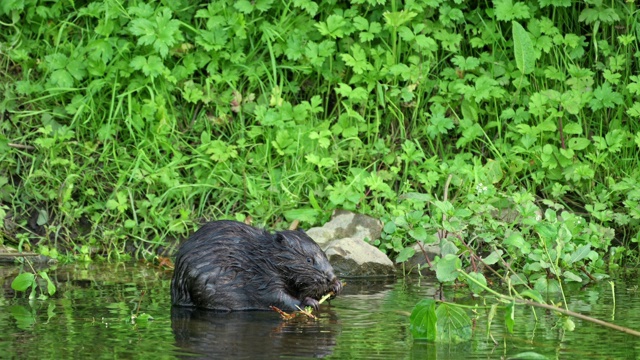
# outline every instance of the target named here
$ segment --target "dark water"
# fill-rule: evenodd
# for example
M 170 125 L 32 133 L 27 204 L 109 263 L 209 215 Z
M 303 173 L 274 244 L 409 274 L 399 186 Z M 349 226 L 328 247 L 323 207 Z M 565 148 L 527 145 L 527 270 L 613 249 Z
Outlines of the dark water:
M 363 281 L 349 280 L 343 294 L 321 310 L 319 322 L 289 323 L 281 321 L 277 314 L 269 312 L 242 312 L 225 314 L 171 308 L 169 294 L 170 272 L 164 272 L 142 264 L 98 265 L 93 264 L 62 267 L 48 270 L 58 287 L 58 293 L 48 300 L 29 300 L 22 294 L 15 295 L 9 284 L 18 273 L 17 267 L 0 267 L 0 359 L 118 359 L 137 358 L 172 359 L 176 358 L 249 359 L 278 358 L 293 359 L 322 357 L 340 359 L 504 359 L 526 351 L 536 352 L 552 359 L 640 359 L 640 339 L 576 319 L 574 332 L 564 332 L 557 324 L 558 317 L 540 309 L 536 310 L 537 322 L 532 309 L 520 305 L 516 311 L 514 334 L 507 334 L 503 323 L 504 313 L 499 309 L 489 330 L 487 324 L 487 308 L 483 306 L 483 299 L 471 299 L 465 291 L 445 289 L 443 293 L 448 299 L 469 305 L 477 305 L 473 341 L 452 345 L 413 342 L 409 329 L 408 315 L 419 300 L 433 296 L 437 289 L 433 280 L 416 278 L 385 281 Z M 583 289 L 569 287 L 567 299 L 572 310 L 631 328 L 640 329 L 640 296 L 637 277 L 616 280 L 615 309 L 610 285 L 606 282 Z M 132 315 L 137 315 L 139 320 L 132 320 Z M 150 315 L 154 320 L 143 320 Z

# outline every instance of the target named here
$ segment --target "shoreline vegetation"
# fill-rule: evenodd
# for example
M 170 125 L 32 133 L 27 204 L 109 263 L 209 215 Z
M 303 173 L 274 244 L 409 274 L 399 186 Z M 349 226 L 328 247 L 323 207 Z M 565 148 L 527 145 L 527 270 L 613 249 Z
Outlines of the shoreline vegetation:
M 383 235 L 373 243 L 399 264 L 414 254 L 413 244 L 440 242 L 444 254 L 432 264 L 446 282 L 459 278 L 454 269 L 467 268 L 479 279 L 483 266 L 490 266 L 513 284 L 527 284 L 547 291 L 563 281 L 593 281 L 625 264 L 638 264 L 637 243 L 640 239 L 640 24 L 635 2 L 553 0 L 476 2 L 455 0 L 391 1 L 382 0 L 324 1 L 215 1 L 209 4 L 185 0 L 170 2 L 104 1 L 82 2 L 3 1 L 0 5 L 0 228 L 1 244 L 65 261 L 152 259 L 195 230 L 202 220 L 230 218 L 278 229 L 298 220 L 303 228 L 326 222 L 334 209 L 346 209 L 380 218 L 384 224 Z

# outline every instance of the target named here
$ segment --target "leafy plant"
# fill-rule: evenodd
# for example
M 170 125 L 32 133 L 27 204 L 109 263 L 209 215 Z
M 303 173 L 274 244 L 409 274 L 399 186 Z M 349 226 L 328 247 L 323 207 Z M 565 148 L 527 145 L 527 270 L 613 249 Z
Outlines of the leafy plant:
M 458 262 L 475 270 L 487 264 L 502 275 L 542 287 L 550 273 L 563 281 L 583 281 L 613 264 L 607 254 L 638 260 L 634 247 L 640 235 L 638 203 L 640 128 L 627 118 L 640 117 L 636 21 L 631 3 L 590 1 L 575 7 L 567 0 L 504 0 L 478 4 L 453 0 L 401 3 L 380 1 L 325 2 L 217 1 L 202 6 L 188 2 L 99 1 L 79 4 L 5 1 L 0 6 L 0 92 L 0 213 L 3 241 L 67 259 L 154 257 L 194 230 L 203 219 L 240 218 L 285 227 L 284 221 L 302 220 L 303 227 L 325 222 L 335 208 L 345 208 L 382 218 L 386 229 L 376 245 L 400 263 L 416 254 L 415 244 L 441 244 L 444 254 L 432 264 L 446 280 L 458 277 L 446 270 Z

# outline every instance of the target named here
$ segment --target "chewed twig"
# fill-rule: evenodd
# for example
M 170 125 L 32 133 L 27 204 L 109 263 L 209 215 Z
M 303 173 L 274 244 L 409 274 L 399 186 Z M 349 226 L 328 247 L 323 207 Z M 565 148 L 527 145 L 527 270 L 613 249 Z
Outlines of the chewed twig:
M 303 309 L 296 307 L 299 310 L 288 313 L 274 306 L 270 306 L 271 309 L 275 311 L 280 315 L 283 320 L 288 321 L 296 319 L 302 317 L 306 316 L 305 320 L 311 319 L 315 320 L 319 319 L 313 314 L 313 307 L 308 306 Z M 321 304 L 336 295 L 333 291 L 331 291 L 321 297 L 317 304 Z M 343 286 L 347 285 L 343 282 Z

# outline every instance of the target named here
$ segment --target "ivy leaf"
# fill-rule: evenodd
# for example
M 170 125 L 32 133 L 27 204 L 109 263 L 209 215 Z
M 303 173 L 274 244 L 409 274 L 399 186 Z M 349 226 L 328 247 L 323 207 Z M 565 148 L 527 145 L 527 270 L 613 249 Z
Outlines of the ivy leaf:
M 529 10 L 528 6 L 521 2 L 517 2 L 514 4 L 512 0 L 495 0 L 494 2 L 496 19 L 502 21 L 510 21 L 516 19 L 527 19 L 530 17 Z
M 360 31 L 367 31 L 369 28 L 369 23 L 367 19 L 361 16 L 357 16 L 357 17 L 353 19 L 353 24 L 356 29 Z
M 632 105 L 632 107 L 627 110 L 627 114 L 632 117 L 639 118 L 640 118 L 640 103 L 636 102 Z
M 321 35 L 325 36 L 329 36 L 334 39 L 341 38 L 344 36 L 344 29 L 347 25 L 347 21 L 340 15 L 333 14 L 328 17 L 326 22 L 320 22 L 315 25 Z
M 66 69 L 76 80 L 81 80 L 85 78 L 87 74 L 85 62 L 78 60 L 72 60 L 67 64 Z
M 137 18 L 131 21 L 129 26 L 129 30 L 133 35 L 138 36 L 138 45 L 153 45 L 153 48 L 159 53 L 162 58 L 166 57 L 170 48 L 183 39 L 182 35 L 179 29 L 180 24 L 179 20 L 171 19 L 172 14 L 170 9 L 164 7 L 163 11 L 157 14 L 154 22 L 146 18 Z
M 233 7 L 239 11 L 240 12 L 246 14 L 250 14 L 253 10 L 254 6 L 252 4 L 249 0 L 238 0 L 234 3 Z
M 289 210 L 283 212 L 284 217 L 289 221 L 297 220 L 309 223 L 314 223 L 320 214 L 320 212 L 312 208 L 303 208 L 299 209 L 295 209 Z
M 52 70 L 64 69 L 67 66 L 69 59 L 65 54 L 59 53 L 54 53 L 56 54 L 47 55 L 45 58 L 45 62 L 47 67 Z
M 155 38 L 155 33 L 154 24 L 150 20 L 143 18 L 136 18 L 130 22 L 129 29 L 132 34 L 139 37 L 138 44 L 143 45 L 148 45 L 152 44 Z
M 157 76 L 162 74 L 166 69 L 161 59 L 158 56 L 152 55 L 147 59 L 141 56 L 136 56 L 130 63 L 131 67 L 136 70 L 140 70 L 147 76 L 154 78 Z
M 578 20 L 587 24 L 595 23 L 595 22 L 599 21 L 606 24 L 611 24 L 616 22 L 620 20 L 619 16 L 613 8 L 605 8 L 602 6 L 598 6 L 594 8 L 586 8 L 581 12 Z M 603 3 L 600 1 L 600 5 Z
M 429 124 L 426 129 L 427 133 L 431 139 L 435 139 L 435 137 L 441 134 L 445 134 L 454 127 L 454 123 L 452 119 L 445 116 L 445 112 L 443 107 L 438 105 L 439 106 L 434 106 L 435 110 L 433 111 L 429 120 Z
M 484 134 L 482 127 L 477 123 L 475 123 L 469 127 L 465 128 L 462 133 L 462 137 L 457 140 L 456 144 L 456 148 L 460 148 L 466 145 Z
M 72 76 L 67 70 L 61 69 L 53 72 L 50 77 L 49 81 L 50 87 L 66 88 L 70 88 L 74 86 L 74 81 Z
M 352 54 L 354 55 L 344 54 L 339 54 L 347 66 L 349 66 L 353 68 L 354 73 L 359 74 L 369 71 L 373 70 L 373 66 L 367 61 L 367 56 L 364 50 L 358 44 L 354 44 L 351 46 Z
M 635 75 L 629 77 L 632 82 L 630 82 L 627 86 L 627 90 L 631 93 L 636 95 L 640 95 L 640 76 L 635 76 Z
M 103 39 L 97 39 L 90 42 L 87 47 L 89 50 L 88 57 L 93 60 L 100 61 L 104 64 L 107 64 L 112 58 L 114 53 L 112 45 L 107 41 Z
M 13 11 L 21 11 L 24 9 L 25 1 L 23 0 L 3 0 L 1 1 L 0 2 L 0 15 L 10 14 Z
M 591 109 L 595 111 L 604 108 L 613 108 L 619 106 L 623 104 L 623 98 L 621 94 L 614 91 L 609 83 L 606 82 L 600 86 L 593 91 L 594 98 L 588 103 Z
M 540 7 L 545 7 L 550 5 L 556 7 L 567 7 L 571 6 L 571 0 L 539 0 Z
M 391 27 L 396 29 L 405 23 L 409 21 L 419 14 L 409 11 L 402 11 L 396 12 L 387 12 L 389 11 L 383 13 L 383 17 L 385 18 L 386 24 L 387 27 Z
M 176 44 L 179 41 L 183 39 L 179 28 L 180 24 L 179 20 L 171 19 L 171 10 L 167 8 L 162 10 L 162 14 L 156 17 L 156 24 L 157 33 L 156 38 L 153 44 L 154 49 L 158 51 L 163 58 L 167 56 L 169 48 Z
M 294 0 L 293 2 L 294 6 L 302 9 L 306 11 L 310 16 L 314 17 L 317 13 L 318 9 L 318 5 L 315 1 L 307 0 Z
M 475 70 L 480 64 L 479 59 L 476 58 L 471 56 L 471 57 L 464 58 L 464 57 L 460 55 L 457 55 L 451 60 L 453 64 L 454 64 L 459 68 L 464 71 L 466 71 Z

